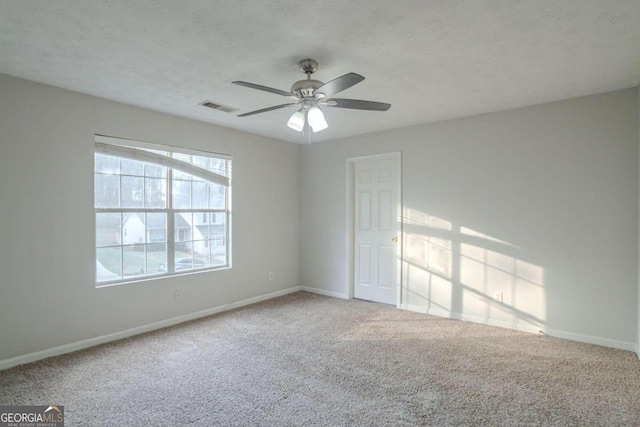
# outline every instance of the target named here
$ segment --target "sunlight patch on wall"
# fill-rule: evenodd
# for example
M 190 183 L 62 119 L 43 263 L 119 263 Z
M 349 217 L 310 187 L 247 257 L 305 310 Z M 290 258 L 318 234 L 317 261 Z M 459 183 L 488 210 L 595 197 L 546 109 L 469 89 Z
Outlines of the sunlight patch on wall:
M 546 318 L 546 307 L 545 290 L 543 286 L 543 268 L 508 255 L 474 245 L 463 243 L 460 246 L 460 281 L 462 288 L 462 312 L 468 315 L 511 323 L 515 325 L 522 321 L 540 326 Z
M 402 305 L 414 309 L 423 308 L 429 312 L 454 314 L 477 321 L 490 321 L 515 327 L 522 323 L 532 326 L 542 326 L 546 318 L 546 297 L 544 285 L 544 268 L 524 259 L 524 251 L 514 244 L 420 211 L 406 207 L 402 209 L 403 227 L 403 263 Z
M 404 225 L 417 225 L 426 226 L 434 229 L 451 230 L 452 226 L 451 222 L 442 219 L 411 208 L 403 207 L 402 210 L 402 219 Z
M 452 225 L 449 221 L 408 208 L 403 208 L 403 218 L 405 231 L 404 236 L 405 241 L 403 270 L 406 286 L 403 292 L 405 303 L 414 306 L 436 306 L 442 310 L 451 310 L 451 296 L 453 288 L 452 275 L 453 264 L 452 247 L 452 242 L 448 235 L 451 233 Z M 424 229 L 429 229 L 432 233 L 423 233 Z
M 470 236 L 477 237 L 485 240 L 488 241 L 499 243 L 513 247 L 518 247 L 510 243 L 490 236 L 476 231 L 466 227 L 461 226 L 460 229 L 460 233 L 463 234 Z

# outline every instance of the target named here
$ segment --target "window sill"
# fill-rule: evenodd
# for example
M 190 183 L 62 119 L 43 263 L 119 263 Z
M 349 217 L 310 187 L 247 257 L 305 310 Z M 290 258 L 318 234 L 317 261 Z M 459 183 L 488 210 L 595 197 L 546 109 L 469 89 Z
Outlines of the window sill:
M 188 276 L 206 273 L 211 273 L 223 270 L 230 270 L 232 267 L 228 265 L 218 267 L 209 269 L 202 269 L 179 272 L 171 274 L 162 274 L 151 276 L 131 278 L 133 279 L 114 282 L 107 282 L 95 283 L 95 289 L 105 288 L 123 285 L 127 285 L 146 282 L 166 279 L 171 278 Z

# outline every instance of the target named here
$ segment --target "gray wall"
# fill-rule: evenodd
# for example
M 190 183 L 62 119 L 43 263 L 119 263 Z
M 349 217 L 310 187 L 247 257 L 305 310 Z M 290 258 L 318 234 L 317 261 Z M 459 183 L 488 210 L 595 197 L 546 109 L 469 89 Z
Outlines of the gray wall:
M 19 356 L 302 285 L 336 295 L 347 295 L 346 232 L 346 158 L 395 151 L 403 152 L 404 220 L 403 305 L 410 309 L 525 330 L 544 330 L 559 336 L 632 350 L 640 339 L 638 258 L 639 142 L 638 90 L 634 89 L 324 143 L 300 146 L 136 108 L 0 75 L 0 223 L 3 227 L 0 253 L 0 361 Z M 96 289 L 94 285 L 93 210 L 93 135 L 97 133 L 224 153 L 233 155 L 233 269 Z M 421 256 L 435 238 L 450 244 L 451 271 L 445 275 Z M 495 291 L 504 292 L 503 305 L 491 300 Z M 174 302 L 174 289 L 181 289 L 182 299 Z M 277 272 L 275 281 L 266 280 L 269 270 Z
M 542 105 L 305 146 L 301 154 L 302 284 L 334 294 L 348 294 L 346 243 L 346 158 L 402 150 L 403 162 L 403 204 L 405 219 L 402 304 L 410 309 L 525 330 L 543 330 L 549 334 L 631 350 L 636 348 L 638 321 L 638 92 L 632 89 Z M 424 255 L 429 242 L 438 239 L 450 246 L 451 271 L 442 273 Z M 495 291 L 505 294 L 502 305 L 493 300 Z M 432 224 L 443 224 L 443 230 Z
M 0 76 L 0 220 L 3 232 L 0 241 L 0 360 L 127 329 L 221 305 L 290 288 L 299 285 L 299 167 L 299 146 L 145 110 L 5 76 Z M 233 159 L 233 269 L 96 289 L 94 285 L 93 138 L 95 133 L 230 154 Z M 181 289 L 182 298 L 174 301 L 174 289 Z M 267 281 L 269 271 L 276 272 L 276 280 Z

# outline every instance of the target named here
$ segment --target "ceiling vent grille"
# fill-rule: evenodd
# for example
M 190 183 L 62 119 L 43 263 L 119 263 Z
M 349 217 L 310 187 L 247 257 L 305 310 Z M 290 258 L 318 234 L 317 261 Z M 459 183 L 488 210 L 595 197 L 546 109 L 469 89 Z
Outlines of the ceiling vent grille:
M 209 101 L 205 101 L 199 104 L 200 105 L 209 108 L 227 113 L 230 113 L 238 111 L 238 109 Z

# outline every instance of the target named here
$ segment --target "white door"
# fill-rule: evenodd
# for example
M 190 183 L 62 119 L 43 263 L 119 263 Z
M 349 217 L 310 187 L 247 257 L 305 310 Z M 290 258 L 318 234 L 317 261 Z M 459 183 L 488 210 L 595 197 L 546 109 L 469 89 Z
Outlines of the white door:
M 397 292 L 397 253 L 399 246 L 400 219 L 398 217 L 398 208 L 400 204 L 400 189 L 399 158 L 390 158 L 386 159 L 366 160 L 356 161 L 354 171 L 354 275 L 354 298 L 396 305 Z

